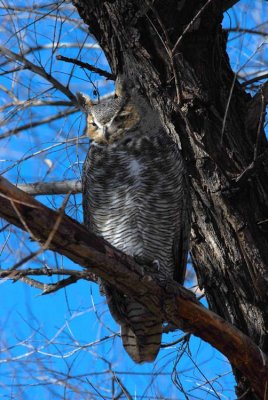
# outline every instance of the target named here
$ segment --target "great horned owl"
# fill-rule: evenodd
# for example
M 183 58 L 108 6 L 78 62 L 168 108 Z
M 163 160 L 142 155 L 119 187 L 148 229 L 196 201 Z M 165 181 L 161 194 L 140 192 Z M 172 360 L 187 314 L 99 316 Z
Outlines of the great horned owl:
M 137 262 L 155 269 L 155 273 L 161 279 L 173 278 L 182 284 L 184 280 L 189 240 L 190 220 L 190 202 L 183 160 L 177 146 L 164 130 L 158 115 L 151 107 L 144 97 L 136 93 L 130 95 L 106 100 L 94 106 L 85 96 L 80 94 L 78 98 L 87 114 L 87 133 L 93 139 L 83 167 L 83 200 L 84 220 L 87 227 L 104 238 L 114 246 L 125 253 L 134 257 Z M 162 332 L 162 319 L 148 311 L 144 306 L 108 284 L 104 284 L 107 301 L 111 314 L 121 326 L 121 335 L 124 347 L 133 360 L 138 363 L 154 361 L 160 349 Z

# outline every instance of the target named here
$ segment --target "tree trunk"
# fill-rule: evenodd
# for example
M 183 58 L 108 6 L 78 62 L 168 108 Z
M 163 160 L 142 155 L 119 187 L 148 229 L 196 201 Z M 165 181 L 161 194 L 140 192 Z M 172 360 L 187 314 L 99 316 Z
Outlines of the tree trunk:
M 264 352 L 268 350 L 268 266 L 268 179 L 267 142 L 263 130 L 264 110 L 268 89 L 264 87 L 263 92 L 252 99 L 250 95 L 244 92 L 231 69 L 226 51 L 226 35 L 221 26 L 223 11 L 235 1 L 173 0 L 157 1 L 125 0 L 73 0 L 81 16 L 105 52 L 113 74 L 125 74 L 138 89 L 147 95 L 153 107 L 157 108 L 168 133 L 180 144 L 189 172 L 193 204 L 191 253 L 200 286 L 204 288 L 210 308 L 247 334 Z M 249 400 L 255 399 L 249 384 L 241 374 L 236 373 L 237 383 L 237 395 Z

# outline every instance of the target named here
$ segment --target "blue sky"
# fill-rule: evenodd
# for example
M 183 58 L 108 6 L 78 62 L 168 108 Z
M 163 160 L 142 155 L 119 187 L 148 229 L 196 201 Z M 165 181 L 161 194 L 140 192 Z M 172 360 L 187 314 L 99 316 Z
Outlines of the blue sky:
M 233 380 L 230 367 L 226 359 L 209 345 L 192 336 L 182 357 L 178 360 L 182 352 L 178 345 L 162 350 L 155 363 L 138 366 L 131 361 L 124 351 L 118 335 L 120 329 L 111 318 L 105 304 L 105 299 L 100 295 L 96 284 L 81 281 L 54 294 L 41 296 L 39 290 L 28 286 L 22 282 L 12 283 L 3 279 L 0 283 L 0 300 L 2 306 L 0 316 L 1 353 L 0 358 L 0 399 L 68 399 L 109 398 L 113 380 L 116 393 L 120 391 L 119 379 L 135 399 L 150 398 L 183 399 L 188 398 L 178 389 L 181 384 L 189 399 L 234 399 Z M 70 6 L 63 11 L 66 18 L 60 30 L 59 15 L 52 18 L 56 11 L 47 18 L 25 12 L 10 15 L 2 9 L 1 40 L 6 47 L 18 52 L 20 40 L 25 40 L 25 48 L 48 45 L 53 46 L 57 40 L 68 44 L 72 43 L 74 47 L 64 46 L 52 53 L 51 48 L 36 51 L 27 57 L 37 65 L 41 65 L 61 82 L 68 85 L 73 92 L 82 91 L 94 98 L 95 86 L 103 96 L 113 90 L 112 84 L 93 74 L 85 73 L 79 68 L 56 60 L 56 54 L 79 58 L 105 69 L 109 68 L 102 52 L 88 35 L 78 16 Z M 82 113 L 78 112 L 67 117 L 36 128 L 30 128 L 1 142 L 0 155 L 0 170 L 10 181 L 24 183 L 65 179 L 80 179 L 82 165 L 88 145 L 87 139 L 78 139 L 83 133 L 85 121 Z M 232 66 L 241 78 L 248 74 L 254 76 L 267 71 L 267 44 L 262 36 L 231 32 L 229 38 L 228 49 Z M 59 91 L 51 90 L 47 82 L 28 71 L 18 71 L 8 75 L 0 75 L 0 83 L 13 92 L 18 99 L 67 100 Z M 0 268 L 7 268 L 39 246 L 29 240 L 28 235 L 10 227 L 2 233 L 0 239 Z M 223 23 L 224 28 L 242 27 L 251 28 L 263 23 L 268 13 L 268 3 L 264 1 L 249 1 L 244 1 L 226 14 Z M 33 120 L 38 121 L 49 115 L 64 110 L 62 106 L 53 107 L 49 106 L 27 108 L 19 106 L 15 109 L 9 108 L 1 112 L 1 120 L 8 120 L 8 124 L 3 126 L 2 133 Z M 47 251 L 30 262 L 25 267 L 39 267 L 44 263 L 49 268 L 79 268 L 66 258 Z M 82 222 L 81 194 L 70 198 L 66 211 L 73 217 Z M 57 208 L 63 203 L 64 196 L 41 196 L 37 198 L 50 207 Z M 175 341 L 182 333 L 175 332 L 163 337 L 165 343 Z M 1 105 L 11 101 L 6 93 L 0 90 Z M 0 73 L 8 68 L 1 61 Z M 80 43 L 93 44 L 82 50 Z M 54 282 L 55 278 L 41 279 L 41 281 Z M 15 2 L 17 6 L 25 3 Z M 32 5 L 28 0 L 26 6 Z

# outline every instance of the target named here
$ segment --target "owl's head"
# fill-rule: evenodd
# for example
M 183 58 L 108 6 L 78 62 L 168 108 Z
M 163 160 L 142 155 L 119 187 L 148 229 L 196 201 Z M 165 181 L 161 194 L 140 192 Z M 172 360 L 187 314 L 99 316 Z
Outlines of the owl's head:
M 140 115 L 128 98 L 116 97 L 118 98 L 106 99 L 98 104 L 94 104 L 88 97 L 80 93 L 77 96 L 78 100 L 81 105 L 83 110 L 87 112 L 87 135 L 93 140 L 98 143 L 112 143 L 122 137 L 125 133 L 135 129 L 140 121 Z

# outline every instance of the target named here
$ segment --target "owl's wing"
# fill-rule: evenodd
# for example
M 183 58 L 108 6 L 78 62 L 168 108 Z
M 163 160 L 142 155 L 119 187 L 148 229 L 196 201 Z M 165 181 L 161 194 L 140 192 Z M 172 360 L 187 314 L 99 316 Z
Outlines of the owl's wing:
M 181 284 L 185 283 L 184 282 L 186 271 L 189 247 L 190 236 L 191 220 L 191 199 L 189 191 L 189 185 L 187 181 L 186 177 L 184 177 L 183 190 L 183 198 L 181 210 L 180 227 L 179 225 L 173 243 L 173 253 L 175 269 L 174 272 L 174 279 Z
M 89 185 L 90 177 L 90 161 L 89 154 L 87 154 L 86 158 L 83 165 L 82 178 L 82 199 L 83 215 L 84 223 L 87 228 L 87 229 L 91 230 L 90 217 L 91 213 L 90 212 L 90 195 L 91 197 L 90 190 L 90 183 Z

